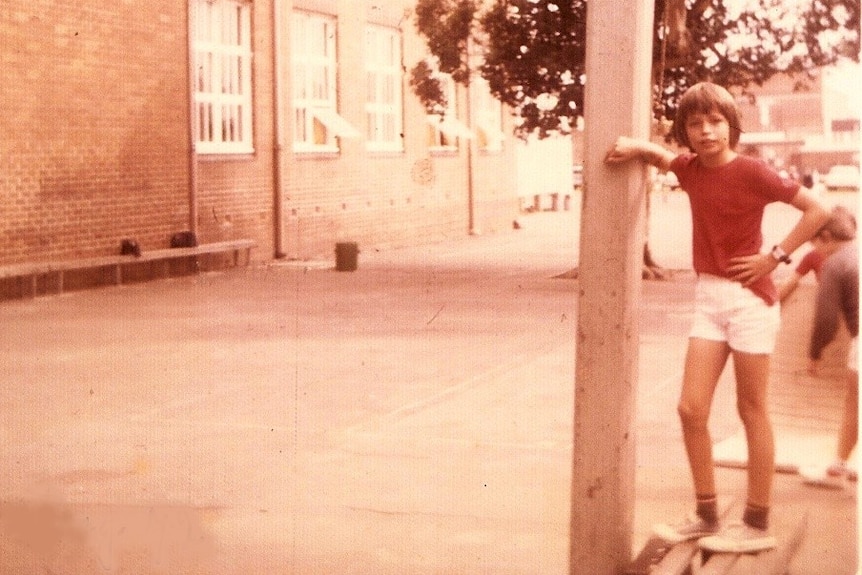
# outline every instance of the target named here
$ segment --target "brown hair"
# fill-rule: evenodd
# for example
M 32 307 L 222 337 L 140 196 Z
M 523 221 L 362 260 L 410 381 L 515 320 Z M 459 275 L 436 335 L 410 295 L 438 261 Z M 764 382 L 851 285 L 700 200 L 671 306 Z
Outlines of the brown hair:
M 691 87 L 685 92 L 680 100 L 673 125 L 672 132 L 676 140 L 681 144 L 691 149 L 691 145 L 686 132 L 686 124 L 688 117 L 695 113 L 709 113 L 716 110 L 725 117 L 730 126 L 730 147 L 735 148 L 738 143 L 741 134 L 739 110 L 733 97 L 725 88 L 709 82 L 701 82 Z
M 829 219 L 818 231 L 816 236 L 821 237 L 827 231 L 835 241 L 845 241 L 854 240 L 856 233 L 856 220 L 851 211 L 843 206 L 838 205 L 832 208 Z

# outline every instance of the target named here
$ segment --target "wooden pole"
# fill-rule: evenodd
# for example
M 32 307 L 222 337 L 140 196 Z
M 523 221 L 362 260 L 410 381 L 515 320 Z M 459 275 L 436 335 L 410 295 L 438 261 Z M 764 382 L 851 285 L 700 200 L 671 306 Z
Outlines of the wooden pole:
M 585 114 L 585 187 L 581 218 L 573 460 L 570 544 L 570 573 L 574 575 L 617 575 L 623 571 L 632 554 L 635 493 L 635 425 L 639 343 L 638 310 L 642 266 L 645 168 L 637 161 L 615 169 L 604 166 L 603 158 L 620 134 L 648 139 L 650 123 L 650 81 L 654 0 L 590 0 L 587 12 L 587 36 Z

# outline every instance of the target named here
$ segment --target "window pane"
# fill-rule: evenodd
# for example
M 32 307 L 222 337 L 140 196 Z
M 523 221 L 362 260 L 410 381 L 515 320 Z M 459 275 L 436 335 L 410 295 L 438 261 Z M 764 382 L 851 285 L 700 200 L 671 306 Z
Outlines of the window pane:
M 196 92 L 194 96 L 199 110 L 196 115 L 198 140 L 207 146 L 199 149 L 204 153 L 248 152 L 252 150 L 251 95 L 250 87 L 251 75 L 251 46 L 248 31 L 250 24 L 250 3 L 245 0 L 194 0 L 194 55 L 196 67 Z
M 396 95 L 395 84 L 395 80 L 394 76 L 390 75 L 382 79 L 383 85 L 383 92 L 382 101 L 386 103 L 393 104 L 395 101 Z
M 317 65 L 313 69 L 313 76 L 311 98 L 319 100 L 328 100 L 328 71 L 326 67 Z
M 367 85 L 366 114 L 368 118 L 367 133 L 370 148 L 382 150 L 399 150 L 404 147 L 401 139 L 402 73 L 400 66 L 400 36 L 397 30 L 371 24 L 366 30 L 366 52 L 365 56 Z
M 317 149 L 329 151 L 336 149 L 335 138 L 339 135 L 325 122 L 320 120 L 317 115 L 328 111 L 336 116 L 336 57 L 334 49 L 335 43 L 336 20 L 331 17 L 295 10 L 292 17 L 293 25 L 291 44 L 292 78 L 297 127 L 294 133 L 294 147 L 301 151 L 313 151 Z
M 307 141 L 306 115 L 307 111 L 304 109 L 296 108 L 294 115 L 294 123 L 295 139 L 298 141 Z

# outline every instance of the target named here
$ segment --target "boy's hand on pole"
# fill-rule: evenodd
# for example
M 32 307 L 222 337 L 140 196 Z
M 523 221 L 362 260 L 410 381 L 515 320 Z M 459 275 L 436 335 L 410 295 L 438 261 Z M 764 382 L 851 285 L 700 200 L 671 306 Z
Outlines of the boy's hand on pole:
M 641 149 L 636 139 L 620 136 L 617 140 L 613 147 L 607 152 L 605 159 L 605 163 L 612 164 L 617 164 L 626 162 L 637 157 L 641 154 Z

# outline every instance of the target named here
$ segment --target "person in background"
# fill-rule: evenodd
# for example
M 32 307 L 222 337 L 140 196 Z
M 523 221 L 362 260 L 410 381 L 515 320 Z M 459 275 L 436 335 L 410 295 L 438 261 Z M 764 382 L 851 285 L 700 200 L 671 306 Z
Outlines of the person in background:
M 839 317 L 843 319 L 851 338 L 849 346 L 845 383 L 846 387 L 841 426 L 839 432 L 834 462 L 825 465 L 802 467 L 799 472 L 804 481 L 809 484 L 840 487 L 846 484 L 847 480 L 855 481 L 858 475 L 856 471 L 848 467 L 847 463 L 856 445 L 858 436 L 858 333 L 859 281 L 858 246 L 855 240 L 856 222 L 852 213 L 839 205 L 833 209 L 829 221 L 818 231 L 815 241 L 826 257 L 822 270 L 816 300 L 814 320 L 809 349 L 809 373 L 816 376 L 820 368 L 824 348 L 833 341 L 838 331 Z
M 823 240 L 820 236 L 816 236 L 811 240 L 812 248 L 806 254 L 795 269 L 793 275 L 784 283 L 779 287 L 779 301 L 783 303 L 797 288 L 802 278 L 810 272 L 814 272 L 815 278 L 819 283 L 821 269 L 826 257 Z M 848 221 L 855 231 L 857 226 L 855 217 L 848 211 L 846 211 Z M 842 206 L 841 210 L 846 210 Z
M 819 247 L 817 238 L 816 237 L 811 240 L 813 247 L 802 259 L 790 278 L 779 287 L 779 300 L 782 304 L 797 288 L 802 278 L 810 272 L 814 273 L 816 279 L 819 281 L 820 273 L 825 257 Z

